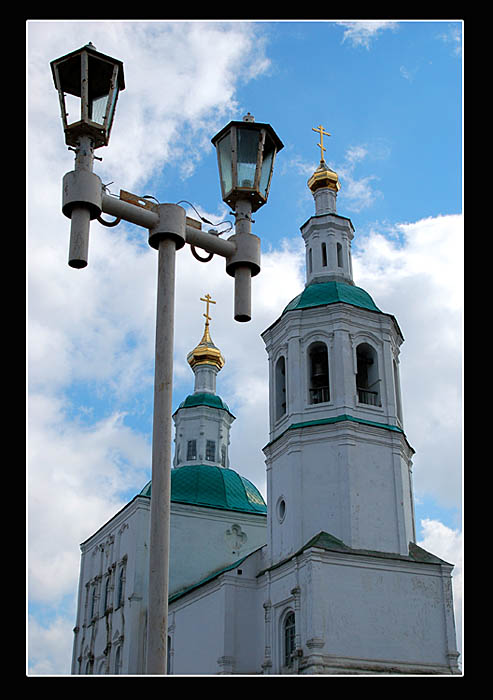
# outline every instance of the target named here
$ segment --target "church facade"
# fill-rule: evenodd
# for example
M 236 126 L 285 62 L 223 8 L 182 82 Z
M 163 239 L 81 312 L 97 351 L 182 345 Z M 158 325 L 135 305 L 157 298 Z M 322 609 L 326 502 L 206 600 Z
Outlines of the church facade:
M 253 484 L 231 468 L 228 457 L 232 413 L 216 391 L 216 377 L 225 361 L 210 337 L 208 309 L 203 339 L 187 358 L 196 378 L 194 390 L 175 411 L 175 445 L 171 492 L 171 532 L 168 634 L 168 673 L 176 675 L 263 674 L 455 674 L 458 670 L 451 578 L 453 566 L 416 545 L 412 480 L 412 449 L 405 435 L 399 379 L 399 350 L 404 338 L 395 317 L 380 310 L 370 296 L 353 282 L 351 258 L 352 222 L 335 212 L 339 178 L 326 164 L 323 157 L 308 184 L 315 201 L 315 214 L 300 228 L 306 247 L 306 286 L 286 307 L 280 317 L 262 334 L 269 361 L 269 443 L 264 447 L 267 475 L 267 504 Z M 152 483 L 81 545 L 81 564 L 72 674 L 140 674 L 145 673 L 149 520 Z

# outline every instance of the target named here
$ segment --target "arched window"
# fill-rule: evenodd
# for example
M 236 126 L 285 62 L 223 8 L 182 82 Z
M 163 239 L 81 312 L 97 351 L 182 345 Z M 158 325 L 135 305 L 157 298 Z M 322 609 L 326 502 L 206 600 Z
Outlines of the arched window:
M 91 592 L 90 605 L 90 619 L 92 619 L 96 614 L 96 588 L 95 584 L 92 588 Z
M 295 652 L 295 614 L 291 611 L 285 616 L 283 627 L 283 665 L 286 667 L 291 667 L 293 663 L 293 656 Z
M 282 355 L 277 361 L 275 368 L 275 415 L 276 421 L 286 413 L 286 374 L 285 359 Z
M 309 248 L 308 253 L 308 263 L 309 273 L 312 273 L 313 267 L 312 254 L 312 250 L 313 249 Z
M 116 606 L 119 607 L 123 605 L 124 599 L 124 576 L 125 570 L 123 566 L 119 570 L 118 584 L 117 593 Z
M 342 245 L 339 243 L 336 244 L 337 250 L 337 261 L 338 267 L 343 267 L 342 252 Z
M 327 346 L 321 342 L 316 342 L 311 345 L 308 352 L 309 362 L 309 400 L 311 404 L 316 404 L 330 401 L 329 384 L 329 374 Z
M 381 406 L 380 397 L 380 380 L 378 372 L 378 365 L 377 354 L 374 348 L 366 343 L 362 343 L 356 348 L 357 360 L 357 369 L 356 384 L 358 396 L 358 401 L 363 404 L 377 406 Z
M 327 267 L 327 251 L 326 244 L 324 241 L 321 245 L 322 255 L 322 265 L 323 267 Z
M 107 580 L 106 578 L 104 597 L 104 605 L 103 612 L 105 612 L 110 605 L 111 604 L 110 595 L 110 577 L 108 574 Z
M 115 656 L 115 664 L 114 671 L 115 675 L 119 675 L 121 670 L 121 644 L 119 644 L 116 649 Z

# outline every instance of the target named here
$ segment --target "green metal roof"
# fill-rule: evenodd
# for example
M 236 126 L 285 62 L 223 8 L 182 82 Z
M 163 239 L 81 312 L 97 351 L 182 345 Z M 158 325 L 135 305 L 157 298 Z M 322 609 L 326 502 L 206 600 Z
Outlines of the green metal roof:
M 218 395 L 205 392 L 199 392 L 190 395 L 183 401 L 180 404 L 177 410 L 188 407 L 203 406 L 207 406 L 226 410 L 228 413 L 232 414 L 227 404 Z
M 380 312 L 370 295 L 364 290 L 356 286 L 334 281 L 320 283 L 313 283 L 308 286 L 285 307 L 283 313 L 293 310 L 326 305 L 341 302 L 373 311 Z
M 253 483 L 233 470 L 210 465 L 197 464 L 184 466 L 171 470 L 171 501 L 177 503 L 183 503 L 235 511 L 263 514 L 267 514 L 267 506 L 262 496 Z M 152 489 L 149 481 L 139 495 L 150 497 Z

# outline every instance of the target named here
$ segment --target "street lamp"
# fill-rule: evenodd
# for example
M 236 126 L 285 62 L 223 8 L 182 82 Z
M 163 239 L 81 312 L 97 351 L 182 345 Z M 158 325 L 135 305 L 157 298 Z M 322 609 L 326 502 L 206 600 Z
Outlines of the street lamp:
M 51 62 L 52 73 L 59 96 L 63 126 L 67 145 L 77 148 L 81 136 L 91 136 L 94 148 L 108 145 L 118 95 L 125 87 L 122 62 L 98 52 L 93 45 L 90 43 L 83 47 Z
M 100 53 L 90 44 L 50 62 L 52 74 L 58 93 L 66 144 L 76 152 L 75 169 L 64 176 L 62 212 L 71 219 L 71 232 L 69 250 L 69 265 L 77 269 L 87 267 L 90 221 L 99 217 L 102 211 L 102 182 L 93 172 L 94 149 L 108 145 L 109 138 L 119 92 L 125 88 L 122 62 Z
M 67 145 L 76 153 L 75 168 L 63 177 L 62 211 L 71 221 L 69 265 L 77 270 L 87 266 L 90 221 L 96 219 L 103 225 L 114 227 L 121 219 L 148 229 L 148 244 L 158 251 L 158 266 L 152 456 L 152 491 L 150 521 L 146 674 L 166 674 L 171 474 L 173 346 L 174 342 L 175 253 L 189 243 L 193 251 L 198 247 L 208 252 L 207 262 L 215 253 L 225 258 L 227 273 L 235 278 L 234 318 L 238 321 L 249 321 L 251 317 L 251 277 L 260 272 L 260 239 L 251 233 L 251 214 L 266 203 L 276 154 L 283 146 L 270 125 L 255 122 L 249 113 L 242 122 L 232 122 L 213 138 L 217 150 L 223 198 L 232 207 L 236 219 L 235 234 L 224 240 L 215 232 L 201 230 L 201 223 L 187 217 L 184 209 L 175 203 L 157 203 L 121 190 L 119 198 L 109 194 L 98 176 L 93 173 L 94 149 L 107 145 L 119 92 L 124 89 L 123 64 L 97 51 L 91 44 L 51 62 L 53 77 L 58 92 Z M 67 95 L 80 99 L 79 117 L 69 123 L 66 102 Z M 115 216 L 115 221 L 108 222 L 101 218 L 102 212 Z
M 267 202 L 276 153 L 283 148 L 282 142 L 269 124 L 255 122 L 254 117 L 249 113 L 240 121 L 232 121 L 212 138 L 212 142 L 216 148 L 223 201 L 233 208 L 235 215 L 235 226 L 236 234 L 227 240 L 235 241 L 238 247 L 238 254 L 226 262 L 226 272 L 235 278 L 235 296 L 234 319 L 240 322 L 249 321 L 251 317 L 251 278 L 260 272 L 260 239 L 251 233 L 251 215 Z
M 283 144 L 269 124 L 256 123 L 253 116 L 249 113 L 240 121 L 232 121 L 211 139 L 217 150 L 218 162 L 223 201 L 234 208 L 238 200 L 247 200 L 251 202 L 252 213 L 256 211 L 267 202 L 270 185 L 276 153 L 283 148 Z

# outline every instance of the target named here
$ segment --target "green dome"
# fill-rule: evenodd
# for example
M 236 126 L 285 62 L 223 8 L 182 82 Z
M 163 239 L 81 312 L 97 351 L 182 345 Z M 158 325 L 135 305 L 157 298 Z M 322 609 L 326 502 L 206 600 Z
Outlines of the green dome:
M 322 283 L 313 283 L 307 287 L 285 307 L 283 313 L 293 310 L 326 305 L 341 302 L 374 311 L 380 312 L 369 294 L 361 288 L 341 282 L 331 281 Z
M 233 470 L 209 465 L 189 465 L 171 470 L 171 502 L 182 503 L 229 510 L 262 514 L 266 514 L 267 508 L 265 501 L 256 487 L 247 479 L 241 476 Z M 151 497 L 151 482 L 148 482 L 139 495 Z
M 203 405 L 226 410 L 226 411 L 232 415 L 228 405 L 218 395 L 205 392 L 200 392 L 189 395 L 185 400 L 181 402 L 177 410 L 188 407 L 203 406 Z

